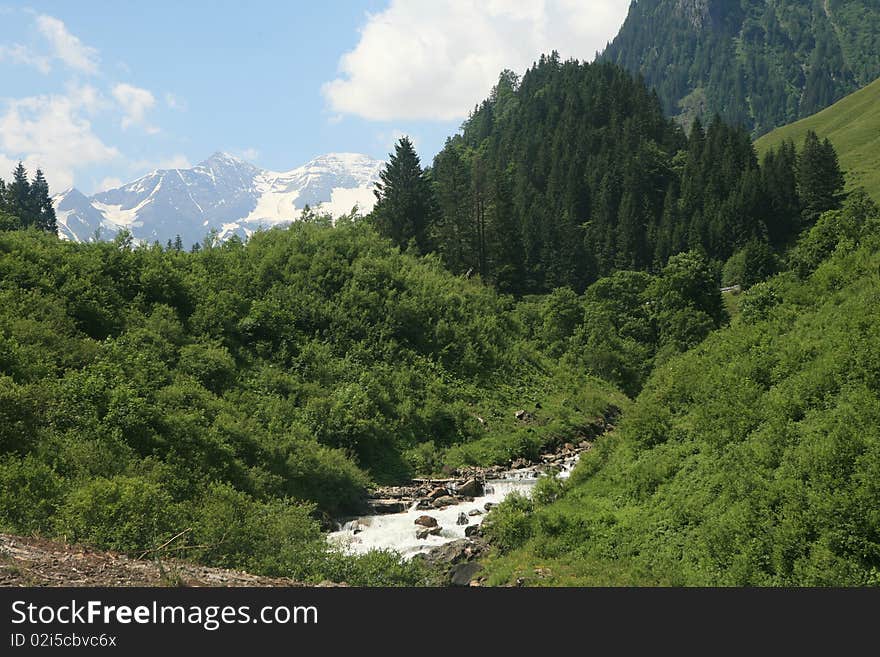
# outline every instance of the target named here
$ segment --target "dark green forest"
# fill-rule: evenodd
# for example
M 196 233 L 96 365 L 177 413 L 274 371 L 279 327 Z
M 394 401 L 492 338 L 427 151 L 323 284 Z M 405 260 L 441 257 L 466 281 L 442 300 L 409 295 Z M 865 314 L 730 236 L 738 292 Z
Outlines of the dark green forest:
M 707 118 L 717 113 L 733 125 L 742 125 L 756 136 L 815 113 L 880 76 L 880 4 L 873 0 L 641 0 L 633 4 L 619 33 L 602 54 L 601 59 L 621 65 L 634 74 L 642 75 L 649 87 L 657 90 L 664 112 L 688 125 L 697 117 Z
M 459 134 L 450 138 L 431 166 L 423 170 L 410 142 L 404 138 L 398 143 L 377 193 L 378 202 L 371 216 L 379 231 L 404 249 L 410 246 L 418 253 L 436 252 L 453 273 L 476 273 L 502 291 L 520 296 L 546 293 L 563 286 L 580 293 L 597 280 L 619 270 L 659 273 L 673 254 L 697 250 L 719 271 L 734 256 L 728 269 L 736 279 L 738 261 L 763 259 L 764 276 L 772 272 L 774 258 L 823 211 L 837 207 L 844 182 L 833 147 L 810 134 L 803 145 L 784 144 L 758 162 L 748 131 L 728 125 L 716 116 L 707 126 L 696 120 L 688 136 L 663 114 L 659 98 L 618 66 L 561 61 L 555 53 L 542 58 L 520 78 L 505 71 L 489 97 L 474 110 Z

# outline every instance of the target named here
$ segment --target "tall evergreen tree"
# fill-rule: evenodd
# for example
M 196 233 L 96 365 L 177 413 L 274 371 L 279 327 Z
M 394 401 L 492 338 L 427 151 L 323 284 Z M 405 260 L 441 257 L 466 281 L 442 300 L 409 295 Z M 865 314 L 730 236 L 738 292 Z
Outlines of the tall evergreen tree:
M 29 190 L 30 196 L 31 215 L 34 226 L 41 230 L 52 233 L 57 235 L 58 231 L 57 224 L 56 215 L 51 198 L 49 194 L 49 187 L 42 171 L 38 168 Z
M 840 207 L 840 196 L 843 190 L 845 181 L 838 162 L 836 152 L 828 139 L 821 143 L 815 131 L 808 131 L 805 137 L 804 145 L 799 155 L 797 163 L 797 188 L 801 203 L 803 220 L 808 224 L 813 223 L 822 212 Z
M 13 178 L 11 183 L 7 186 L 6 197 L 7 211 L 21 219 L 22 227 L 26 228 L 34 224 L 33 220 L 30 187 L 26 170 L 20 161 L 13 172 Z
M 462 273 L 478 265 L 476 256 L 477 246 L 477 237 L 471 211 L 470 183 L 471 171 L 460 138 L 447 139 L 445 147 L 435 158 L 432 169 L 432 177 L 438 209 L 437 219 L 434 224 L 431 237 L 448 268 L 455 273 Z
M 419 158 L 409 138 L 404 136 L 395 144 L 395 152 L 390 155 L 388 164 L 380 174 L 380 182 L 376 183 L 375 193 L 377 201 L 371 215 L 374 224 L 380 232 L 402 248 L 407 248 L 412 242 L 420 253 L 427 253 L 430 249 L 430 227 L 435 218 L 436 206 L 429 178 L 422 169 Z
M 776 249 L 780 248 L 796 236 L 800 230 L 800 203 L 797 190 L 797 155 L 794 143 L 789 140 L 781 144 L 778 150 L 771 149 L 765 156 L 761 165 L 763 195 L 769 201 L 765 209 L 764 220 L 767 227 L 770 242 Z

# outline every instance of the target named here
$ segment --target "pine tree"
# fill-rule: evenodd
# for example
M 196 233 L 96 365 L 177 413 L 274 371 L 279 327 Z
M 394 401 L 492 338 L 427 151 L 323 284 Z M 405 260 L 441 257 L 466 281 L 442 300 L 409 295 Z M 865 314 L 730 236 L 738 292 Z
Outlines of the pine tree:
M 21 162 L 19 162 L 13 173 L 13 180 L 7 187 L 6 195 L 7 211 L 20 219 L 22 227 L 26 228 L 34 224 L 31 209 L 31 203 L 30 184 L 28 180 L 27 172 Z
M 477 267 L 476 248 L 476 232 L 471 218 L 470 179 L 470 168 L 462 153 L 463 148 L 448 138 L 445 148 L 435 157 L 432 169 L 432 177 L 438 208 L 437 219 L 433 227 L 431 238 L 447 267 L 455 273 L 462 273 Z
M 32 225 L 41 230 L 52 233 L 57 235 L 58 231 L 56 216 L 52 201 L 50 197 L 48 184 L 42 171 L 38 168 L 29 190 L 30 198 L 30 209 L 32 220 Z
M 797 166 L 797 189 L 802 208 L 802 217 L 807 224 L 814 223 L 821 213 L 840 207 L 840 195 L 844 186 L 844 179 L 838 163 L 836 152 L 828 139 L 820 142 L 816 132 L 808 131 L 805 137 L 804 145 L 798 157 Z
M 430 182 L 421 167 L 418 155 L 408 137 L 402 137 L 395 146 L 395 152 L 390 155 L 388 164 L 380 174 L 380 182 L 376 183 L 375 193 L 377 202 L 371 214 L 372 220 L 380 233 L 402 248 L 407 248 L 412 242 L 420 253 L 427 253 L 430 249 L 430 228 L 435 219 L 436 206 Z
M 801 209 L 797 191 L 797 177 L 796 173 L 797 157 L 796 149 L 792 141 L 784 141 L 777 150 L 771 149 L 765 156 L 761 166 L 762 180 L 761 186 L 763 195 L 768 201 L 764 215 L 764 222 L 768 230 L 768 236 L 771 244 L 778 249 L 785 245 L 800 232 Z

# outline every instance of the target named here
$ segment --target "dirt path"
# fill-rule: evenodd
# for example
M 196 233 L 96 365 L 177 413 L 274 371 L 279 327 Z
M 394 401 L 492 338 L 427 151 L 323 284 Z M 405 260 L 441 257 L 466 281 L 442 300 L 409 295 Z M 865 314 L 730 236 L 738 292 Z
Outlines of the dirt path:
M 200 566 L 174 560 L 151 561 L 134 559 L 117 553 L 92 550 L 84 547 L 37 538 L 0 534 L 0 586 L 211 586 L 215 587 L 244 586 L 305 586 L 290 579 L 258 576 L 238 571 Z

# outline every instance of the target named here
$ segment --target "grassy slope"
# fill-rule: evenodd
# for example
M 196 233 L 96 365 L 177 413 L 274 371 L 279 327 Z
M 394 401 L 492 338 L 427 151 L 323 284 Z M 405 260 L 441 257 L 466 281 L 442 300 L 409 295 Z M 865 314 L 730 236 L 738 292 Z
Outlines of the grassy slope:
M 793 140 L 798 146 L 802 143 L 806 132 L 813 129 L 821 138 L 828 137 L 837 150 L 841 166 L 847 173 L 848 190 L 862 185 L 874 199 L 880 201 L 880 78 L 872 83 L 816 114 L 786 126 L 777 129 L 760 138 L 755 144 L 760 155 L 785 140 Z

